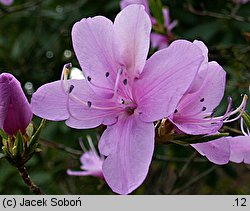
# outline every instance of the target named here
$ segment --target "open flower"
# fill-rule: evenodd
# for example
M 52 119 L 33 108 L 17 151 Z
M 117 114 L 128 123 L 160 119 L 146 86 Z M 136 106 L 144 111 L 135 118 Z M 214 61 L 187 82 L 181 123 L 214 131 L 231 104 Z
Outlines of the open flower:
M 92 140 L 90 136 L 87 136 L 88 144 L 89 142 L 90 149 L 89 151 L 85 148 L 82 142 L 80 142 L 82 148 L 84 152 L 80 158 L 81 166 L 82 171 L 73 171 L 69 169 L 67 170 L 67 174 L 73 176 L 94 176 L 103 179 L 102 165 L 104 160 L 104 156 L 102 155 L 99 156 L 93 144 Z
M 1 3 L 7 6 L 11 5 L 13 2 L 13 0 L 0 0 L 0 4 Z
M 152 32 L 151 35 L 151 43 L 153 48 L 163 49 L 164 48 L 168 47 L 168 46 L 173 35 L 172 33 L 172 29 L 177 25 L 177 21 L 175 19 L 172 23 L 170 19 L 169 9 L 167 8 L 163 8 L 162 10 L 164 18 L 164 25 L 166 32 L 166 34 L 161 34 L 156 32 Z M 123 0 L 120 2 L 120 6 L 122 10 L 123 9 L 129 5 L 133 4 L 137 4 L 142 5 L 145 7 L 145 10 L 150 17 L 151 21 L 153 25 L 157 24 L 157 22 L 155 18 L 150 15 L 150 9 L 147 0 Z
M 9 135 L 16 135 L 19 130 L 23 133 L 25 133 L 27 127 L 31 121 L 33 114 L 32 114 L 30 106 L 18 80 L 12 75 L 8 73 L 2 73 L 0 76 L 0 127 L 3 131 Z
M 223 97 L 225 88 L 226 77 L 226 73 L 220 65 L 214 61 L 208 63 L 208 50 L 204 43 L 200 41 L 194 41 L 194 44 L 198 46 L 203 52 L 205 59 L 202 64 L 197 75 L 194 80 L 191 86 L 179 102 L 174 114 L 169 116 L 169 120 L 175 125 L 177 129 L 183 133 L 194 135 L 206 134 L 210 134 L 215 133 L 222 127 L 223 123 L 231 122 L 237 120 L 241 115 L 244 111 L 246 105 L 247 97 L 248 96 L 244 96 L 241 104 L 236 110 L 232 110 L 232 100 L 233 99 L 229 98 L 229 104 L 227 110 L 223 116 L 218 117 L 214 117 L 214 112 L 216 108 L 219 104 Z M 241 109 L 242 110 L 241 114 L 231 119 L 228 118 L 238 113 Z
M 103 133 L 99 143 L 100 153 L 107 157 L 103 164 L 103 172 L 105 180 L 115 193 L 128 194 L 138 187 L 146 177 L 153 154 L 155 130 L 153 122 L 173 113 L 179 101 L 192 82 L 203 59 L 200 49 L 193 43 L 182 40 L 175 41 L 169 47 L 154 54 L 150 59 L 146 60 L 149 49 L 151 22 L 142 5 L 130 5 L 120 12 L 113 23 L 104 17 L 100 16 L 84 19 L 73 26 L 72 35 L 74 49 L 86 79 L 80 80 L 67 80 L 69 72 L 69 65 L 64 66 L 62 74 L 62 80 L 47 84 L 39 88 L 32 98 L 32 110 L 38 116 L 55 121 L 66 120 L 66 124 L 71 127 L 80 129 L 97 127 L 101 124 L 107 125 L 107 129 Z

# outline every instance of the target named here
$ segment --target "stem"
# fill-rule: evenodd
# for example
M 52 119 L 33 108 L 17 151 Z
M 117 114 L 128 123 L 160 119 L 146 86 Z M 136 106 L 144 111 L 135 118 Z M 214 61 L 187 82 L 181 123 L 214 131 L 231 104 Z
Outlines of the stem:
M 41 192 L 40 188 L 35 185 L 30 178 L 30 177 L 27 170 L 25 166 L 21 166 L 17 167 L 18 170 L 20 175 L 27 186 L 29 187 L 30 191 L 37 195 L 43 195 L 45 194 Z

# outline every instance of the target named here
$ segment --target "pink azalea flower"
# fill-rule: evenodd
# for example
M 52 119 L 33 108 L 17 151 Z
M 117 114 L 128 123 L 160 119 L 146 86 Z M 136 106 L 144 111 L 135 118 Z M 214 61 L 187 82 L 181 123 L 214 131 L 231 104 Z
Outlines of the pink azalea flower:
M 244 97 L 240 106 L 234 110 L 231 109 L 232 105 L 232 101 L 229 97 L 229 104 L 227 110 L 223 116 L 218 117 L 214 117 L 214 111 L 219 104 L 223 97 L 225 88 L 226 73 L 220 65 L 213 61 L 208 63 L 208 50 L 202 41 L 194 41 L 194 44 L 198 46 L 202 51 L 205 58 L 193 82 L 178 104 L 174 114 L 170 115 L 168 119 L 174 124 L 177 132 L 194 135 L 212 134 L 217 133 L 224 123 L 235 121 L 242 115 L 240 114 L 234 118 L 228 119 L 242 110 L 241 114 L 245 109 L 247 97 Z M 218 164 L 224 164 L 229 162 L 230 154 L 230 145 L 227 139 L 223 138 L 205 143 L 194 144 L 192 145 L 200 154 L 206 156 L 210 162 Z
M 104 162 L 104 156 L 101 155 L 99 156 L 93 144 L 92 140 L 90 136 L 87 136 L 87 140 L 88 140 L 90 146 L 90 150 L 88 152 L 82 143 L 81 144 L 82 148 L 84 152 L 80 159 L 81 164 L 82 164 L 80 168 L 83 170 L 81 171 L 73 171 L 69 169 L 67 170 L 67 174 L 73 176 L 91 176 L 98 177 L 102 179 L 104 178 L 102 170 L 103 160 Z
M 9 135 L 16 135 L 19 130 L 23 133 L 25 133 L 27 127 L 31 121 L 33 114 L 32 114 L 30 106 L 18 80 L 12 75 L 7 73 L 2 73 L 0 76 L 0 127 L 3 131 Z
M 11 5 L 13 2 L 13 0 L 0 0 L 0 4 L 1 3 L 7 6 Z
M 182 98 L 178 104 L 174 114 L 169 117 L 169 120 L 174 124 L 177 129 L 183 133 L 188 134 L 194 135 L 209 134 L 215 133 L 222 127 L 223 123 L 231 122 L 236 120 L 240 118 L 241 114 L 234 118 L 229 120 L 228 118 L 238 113 L 240 110 L 244 111 L 246 104 L 246 97 L 244 97 L 241 105 L 235 110 L 231 110 L 232 102 L 231 98 L 229 98 L 229 105 L 227 110 L 223 116 L 217 117 L 213 117 L 216 108 L 222 100 L 224 94 L 226 78 L 226 73 L 220 65 L 214 61 L 208 63 L 208 50 L 204 43 L 200 41 L 194 41 L 194 44 L 198 46 L 202 50 L 205 59 L 200 67 L 198 73 L 189 89 Z
M 101 124 L 107 125 L 107 129 L 103 133 L 99 143 L 100 153 L 107 157 L 103 164 L 103 172 L 105 180 L 115 193 L 128 194 L 138 187 L 145 180 L 153 154 L 155 132 L 153 122 L 173 113 L 179 101 L 192 82 L 203 59 L 200 49 L 193 43 L 182 40 L 175 41 L 167 48 L 156 53 L 146 61 L 149 49 L 151 22 L 142 5 L 130 5 L 120 12 L 115 19 L 114 23 L 102 16 L 84 19 L 73 26 L 72 35 L 74 49 L 86 79 L 78 80 L 66 80 L 69 73 L 68 65 L 64 66 L 62 80 L 47 84 L 39 88 L 32 98 L 32 109 L 35 114 L 46 119 L 57 121 L 66 120 L 66 124 L 71 127 L 81 129 L 97 127 Z
M 177 25 L 177 21 L 175 19 L 172 23 L 170 19 L 169 9 L 167 8 L 163 8 L 163 13 L 165 24 L 166 33 L 165 35 L 153 32 L 151 34 L 151 40 L 152 48 L 156 48 L 161 49 L 168 47 L 170 40 L 172 36 L 172 29 Z M 149 7 L 148 2 L 147 0 L 123 0 L 120 2 L 120 6 L 122 10 L 123 9 L 129 5 L 134 4 L 139 4 L 144 6 L 147 13 L 150 16 L 152 24 L 155 25 L 157 22 L 155 18 L 150 15 L 150 11 Z

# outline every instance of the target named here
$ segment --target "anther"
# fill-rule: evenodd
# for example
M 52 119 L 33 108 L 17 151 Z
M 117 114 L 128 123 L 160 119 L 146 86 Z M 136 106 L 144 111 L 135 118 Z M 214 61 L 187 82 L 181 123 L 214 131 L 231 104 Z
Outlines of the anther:
M 74 87 L 74 85 L 70 85 L 69 90 L 69 94 L 73 91 Z
M 177 113 L 178 111 L 179 110 L 175 109 L 174 113 Z
M 110 73 L 108 72 L 106 72 L 105 75 L 107 77 L 109 77 Z
M 201 101 L 199 102 L 204 102 L 205 99 L 203 98 L 199 100 Z
M 125 104 L 125 100 L 123 99 L 121 99 L 121 103 L 124 104 Z
M 92 103 L 93 102 L 88 101 L 87 104 L 89 108 L 91 107 Z
M 124 85 L 127 85 L 127 79 L 124 79 L 123 82 Z
M 204 107 L 203 106 L 202 111 L 204 111 L 208 108 Z
M 91 80 L 91 77 L 89 76 L 88 75 L 87 79 L 90 83 Z

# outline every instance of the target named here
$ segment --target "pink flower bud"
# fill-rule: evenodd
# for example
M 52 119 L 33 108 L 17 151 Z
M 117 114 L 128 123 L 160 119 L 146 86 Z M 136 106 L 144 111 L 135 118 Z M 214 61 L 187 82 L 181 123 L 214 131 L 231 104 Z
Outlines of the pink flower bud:
M 31 111 L 30 106 L 18 80 L 12 75 L 8 73 L 0 74 L 0 127 L 3 131 L 9 135 L 15 135 L 19 129 L 24 134 L 27 127 L 31 121 L 33 115 Z

